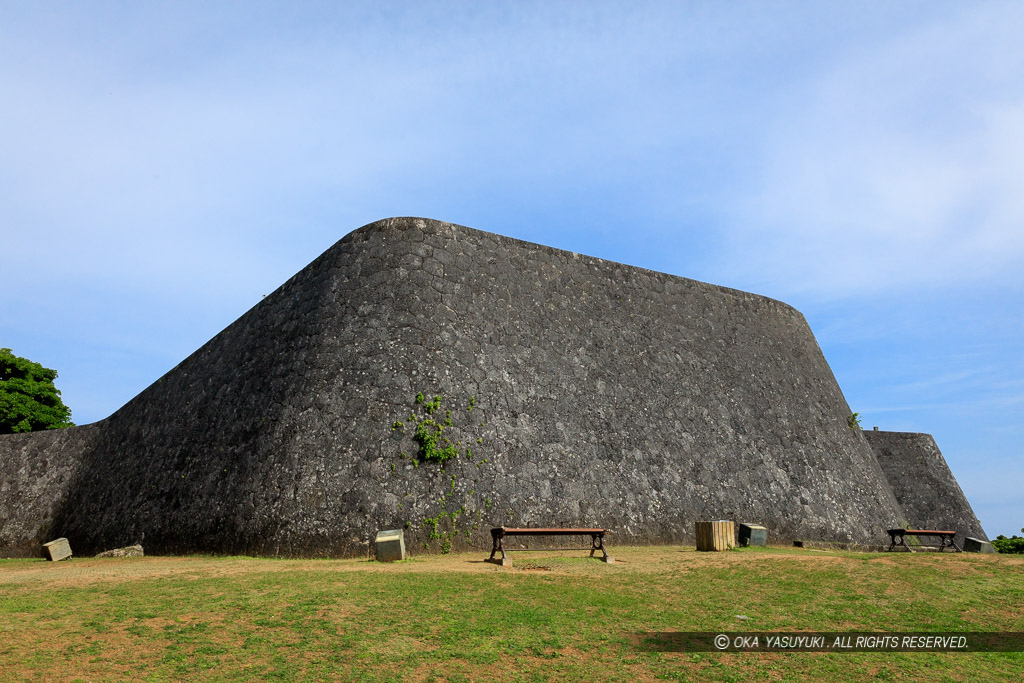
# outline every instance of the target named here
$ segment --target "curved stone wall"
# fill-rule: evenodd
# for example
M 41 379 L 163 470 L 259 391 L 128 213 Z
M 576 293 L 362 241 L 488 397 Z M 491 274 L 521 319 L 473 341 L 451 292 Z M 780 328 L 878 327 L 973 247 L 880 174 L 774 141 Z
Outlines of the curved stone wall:
M 410 548 L 489 547 L 491 525 L 611 527 L 610 543 L 692 542 L 695 520 L 727 518 L 767 525 L 774 541 L 795 538 L 881 543 L 886 530 L 904 516 L 866 439 L 847 425 L 848 406 L 801 313 L 764 297 L 532 244 L 432 220 L 401 218 L 380 221 L 350 233 L 288 282 L 80 440 L 51 454 L 47 433 L 33 452 L 69 461 L 60 501 L 45 522 L 1 526 L 0 553 L 18 554 L 46 536 L 66 535 L 78 553 L 145 541 L 147 552 L 212 552 L 341 556 L 362 554 L 378 529 L 406 527 Z M 416 425 L 429 418 L 443 427 L 460 454 L 441 465 L 417 458 Z M 0 438 L 1 475 L 17 501 L 38 497 L 36 491 L 8 478 L 21 441 Z M 19 505 L 4 497 L 1 513 L 17 518 Z M 424 408 L 437 395 L 443 399 L 432 416 Z

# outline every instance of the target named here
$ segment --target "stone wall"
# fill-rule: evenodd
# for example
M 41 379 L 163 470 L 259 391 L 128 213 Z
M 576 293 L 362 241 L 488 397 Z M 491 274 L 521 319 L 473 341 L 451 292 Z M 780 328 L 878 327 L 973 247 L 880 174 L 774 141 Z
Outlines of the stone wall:
M 85 552 L 129 545 L 144 535 L 147 554 L 196 551 L 295 555 L 360 555 L 379 529 L 406 527 L 410 550 L 488 546 L 491 525 L 598 526 L 612 528 L 609 543 L 692 542 L 695 520 L 727 518 L 769 526 L 772 540 L 799 538 L 875 543 L 904 516 L 864 435 L 847 427 L 848 406 L 802 315 L 787 305 L 760 296 L 579 255 L 436 221 L 404 218 L 379 221 L 350 234 L 111 417 L 89 428 L 90 438 L 46 457 L 68 459 L 63 495 L 46 528 Z M 443 399 L 435 417 L 461 453 L 444 466 L 418 460 L 414 426 L 427 417 L 416 394 Z M 0 466 L 7 490 L 20 491 L 22 479 L 8 480 L 9 463 Z M 26 452 L 0 438 L 0 458 Z M 4 498 L 2 514 L 18 518 L 20 507 Z M 0 549 L 16 545 L 7 524 Z M 43 440 L 34 453 L 51 452 Z
M 67 498 L 72 482 L 76 480 L 82 454 L 88 450 L 90 441 L 98 430 L 95 425 L 31 433 L 0 436 L 0 557 L 38 557 L 42 550 L 42 544 L 60 536 L 52 531 L 54 518 L 67 502 Z
M 907 528 L 953 530 L 958 532 L 958 543 L 962 544 L 963 538 L 968 536 L 988 541 L 987 537 L 934 440 L 930 434 L 880 431 L 864 431 L 865 435 L 890 483 L 905 517 L 899 526 Z

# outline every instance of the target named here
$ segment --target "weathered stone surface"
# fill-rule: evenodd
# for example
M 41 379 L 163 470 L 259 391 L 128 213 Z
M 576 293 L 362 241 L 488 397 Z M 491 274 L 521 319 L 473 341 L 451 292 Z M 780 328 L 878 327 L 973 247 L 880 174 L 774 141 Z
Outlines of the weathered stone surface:
M 0 438 L 0 556 L 36 553 L 42 538 L 62 535 L 87 553 L 146 539 L 147 553 L 210 552 L 363 557 L 377 529 L 404 527 L 411 546 L 490 548 L 490 526 L 609 527 L 618 543 L 692 542 L 696 519 L 760 519 L 780 537 L 873 543 L 905 518 L 864 436 L 846 426 L 850 410 L 801 313 L 767 298 L 429 220 L 402 218 L 373 223 L 350 234 L 109 418 L 88 427 Z M 442 469 L 434 462 L 416 462 L 415 424 L 425 416 L 413 397 L 443 395 L 440 420 L 451 410 L 450 434 L 461 452 Z
M 72 551 L 68 539 L 62 537 L 46 543 L 43 546 L 47 558 L 52 561 L 58 561 L 70 558 L 72 555 Z
M 102 552 L 96 555 L 96 557 L 101 558 L 128 557 L 140 557 L 144 556 L 144 551 L 143 546 L 139 544 L 138 544 L 110 550 Z
M 738 542 L 741 547 L 756 546 L 767 546 L 767 530 L 764 526 L 741 523 L 738 526 Z
M 378 533 L 375 539 L 375 555 L 377 561 L 386 562 L 405 560 L 405 549 L 404 534 L 402 530 L 386 530 Z
M 905 516 L 896 527 L 923 529 L 956 530 L 959 537 L 971 536 L 988 539 L 966 498 L 952 474 L 932 436 L 928 434 L 880 431 L 864 431 L 864 433 L 890 483 L 891 488 Z
M 965 537 L 963 550 L 966 552 L 989 553 L 994 553 L 995 550 L 991 543 L 987 541 L 971 537 Z
M 91 440 L 99 431 L 99 424 L 39 432 L 0 436 L 0 557 L 37 557 L 40 546 L 48 540 L 65 534 L 53 528 L 53 520 L 66 503 L 68 494 L 76 478 L 81 461 L 90 448 Z

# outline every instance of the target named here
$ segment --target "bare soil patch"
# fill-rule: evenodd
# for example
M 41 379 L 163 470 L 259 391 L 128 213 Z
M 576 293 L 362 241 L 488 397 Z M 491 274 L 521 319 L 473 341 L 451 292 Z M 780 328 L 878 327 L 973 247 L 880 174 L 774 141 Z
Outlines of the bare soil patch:
M 553 572 L 563 574 L 588 574 L 598 571 L 641 573 L 659 573 L 669 569 L 682 572 L 706 568 L 725 568 L 736 565 L 767 564 L 778 566 L 790 563 L 818 567 L 862 562 L 867 559 L 876 566 L 904 566 L 908 561 L 924 566 L 941 565 L 947 573 L 964 574 L 976 571 L 974 563 L 990 561 L 1015 566 L 1024 565 L 1024 559 L 965 554 L 855 553 L 851 552 L 821 553 L 804 550 L 779 549 L 775 552 L 698 552 L 691 547 L 635 547 L 621 546 L 610 549 L 615 561 L 609 565 L 588 556 L 586 552 L 510 553 L 512 565 L 505 568 L 485 561 L 490 551 L 438 555 L 415 555 L 402 562 L 382 563 L 365 559 L 283 559 L 195 556 L 176 557 L 150 556 L 138 558 L 74 558 L 56 563 L 43 560 L 26 563 L 0 564 L 0 585 L 42 582 L 54 587 L 71 587 L 99 582 L 124 581 L 188 576 L 225 577 L 279 571 L 422 573 L 426 572 L 495 573 Z

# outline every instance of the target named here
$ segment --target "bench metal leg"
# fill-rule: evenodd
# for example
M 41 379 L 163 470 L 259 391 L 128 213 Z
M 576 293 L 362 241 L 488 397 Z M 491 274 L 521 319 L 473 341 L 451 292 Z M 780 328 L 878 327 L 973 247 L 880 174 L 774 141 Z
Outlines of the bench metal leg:
M 910 546 L 906 544 L 905 540 L 905 536 L 902 534 L 890 534 L 891 538 L 891 544 L 887 551 L 892 551 L 893 549 L 898 547 L 902 547 L 906 548 L 910 552 L 914 552 Z M 899 540 L 897 543 L 897 537 Z
M 601 558 L 604 562 L 609 563 L 613 561 L 611 557 L 608 554 L 603 544 L 603 534 L 591 534 L 592 538 L 592 547 L 590 553 L 590 557 L 594 557 L 595 551 L 600 550 L 602 554 Z
M 603 557 L 607 557 L 607 553 L 604 551 L 603 544 L 603 540 L 599 534 L 591 534 L 592 538 L 592 546 L 590 550 L 590 557 L 594 557 L 595 551 L 599 550 L 603 553 Z
M 489 559 L 492 560 L 494 559 L 496 552 L 501 551 L 501 558 L 505 560 L 505 552 L 503 547 L 502 536 L 494 534 L 493 539 L 492 551 Z
M 508 566 L 512 562 L 506 558 L 506 554 L 503 545 L 503 534 L 499 534 L 492 531 L 492 538 L 493 540 L 492 551 L 487 561 L 504 566 Z M 495 560 L 495 555 L 499 550 L 501 554 L 500 559 Z

